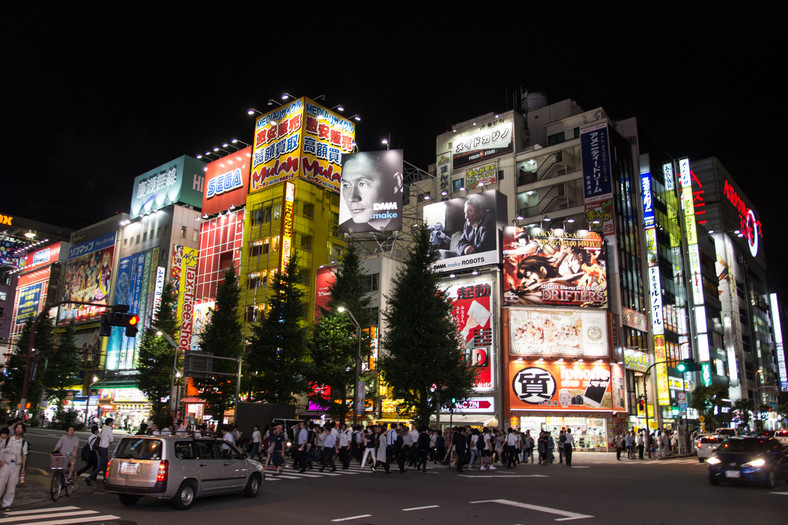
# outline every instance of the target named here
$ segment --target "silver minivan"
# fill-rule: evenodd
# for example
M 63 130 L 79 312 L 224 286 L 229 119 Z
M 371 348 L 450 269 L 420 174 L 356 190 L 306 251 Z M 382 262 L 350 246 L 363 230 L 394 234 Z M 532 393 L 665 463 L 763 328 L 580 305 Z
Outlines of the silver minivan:
M 163 499 L 170 499 L 176 508 L 184 510 L 190 508 L 198 496 L 242 492 L 249 497 L 255 497 L 264 482 L 265 474 L 261 464 L 248 458 L 233 445 L 214 438 L 194 438 L 186 436 L 130 436 L 122 438 L 108 464 L 105 486 L 108 491 L 119 494 L 120 501 L 126 505 L 134 505 L 143 496 L 151 496 Z

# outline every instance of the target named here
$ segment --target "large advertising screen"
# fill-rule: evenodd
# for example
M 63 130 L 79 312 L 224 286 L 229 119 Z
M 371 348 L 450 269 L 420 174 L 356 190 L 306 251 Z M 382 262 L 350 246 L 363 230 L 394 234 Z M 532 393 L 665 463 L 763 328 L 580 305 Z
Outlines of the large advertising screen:
M 474 388 L 477 392 L 492 391 L 495 387 L 495 356 L 494 335 L 497 331 L 495 303 L 494 299 L 495 281 L 494 277 L 489 275 L 479 275 L 459 278 L 444 282 L 443 286 L 447 296 L 452 302 L 452 314 L 465 346 L 466 359 L 476 367 L 478 371 Z
M 107 304 L 109 296 L 112 273 L 115 238 L 115 231 L 86 242 L 73 246 L 69 250 L 69 259 L 65 274 L 64 284 L 63 301 L 74 301 Z M 64 324 L 73 321 L 78 323 L 98 319 L 106 310 L 100 306 L 65 304 L 60 307 L 58 322 Z
M 610 411 L 623 406 L 622 384 L 612 376 L 610 368 L 607 364 L 583 363 L 572 364 L 554 363 L 537 363 L 511 362 L 509 370 L 510 405 L 511 410 L 548 411 L 558 410 L 565 411 Z
M 607 284 L 606 244 L 598 233 L 585 230 L 570 232 L 558 229 L 544 230 L 540 228 L 509 227 L 504 228 L 503 245 L 504 304 L 509 306 L 530 305 L 546 305 L 606 308 L 608 300 Z
M 452 141 L 454 148 L 452 155 L 454 169 L 513 152 L 513 122 L 500 120 L 479 128 L 475 128 L 470 132 L 461 134 Z
M 212 215 L 226 210 L 232 206 L 240 206 L 245 204 L 250 174 L 252 148 L 249 146 L 208 164 L 205 173 L 205 182 L 202 203 L 202 210 L 204 214 Z
M 133 219 L 160 209 L 174 203 L 183 203 L 199 208 L 202 204 L 205 164 L 199 160 L 186 156 L 182 156 L 136 177 L 134 183 L 129 218 Z
M 341 233 L 384 231 L 401 231 L 402 223 L 403 168 L 403 150 L 385 150 L 374 152 L 365 152 L 346 155 L 342 170 L 339 227 Z
M 298 177 L 339 192 L 343 155 L 352 151 L 355 138 L 355 127 L 352 122 L 315 103 L 305 96 L 259 117 L 256 122 L 252 158 L 252 169 L 249 192 L 255 192 L 271 185 Z
M 445 272 L 499 263 L 499 230 L 506 225 L 507 206 L 505 196 L 496 191 L 491 190 L 424 206 L 423 218 L 426 225 L 430 230 L 431 243 L 439 250 L 440 260 L 435 263 L 434 270 Z
M 513 356 L 608 358 L 610 351 L 609 339 L 607 332 L 607 315 L 605 311 L 582 310 L 562 310 L 547 308 L 508 308 L 510 338 L 509 353 Z

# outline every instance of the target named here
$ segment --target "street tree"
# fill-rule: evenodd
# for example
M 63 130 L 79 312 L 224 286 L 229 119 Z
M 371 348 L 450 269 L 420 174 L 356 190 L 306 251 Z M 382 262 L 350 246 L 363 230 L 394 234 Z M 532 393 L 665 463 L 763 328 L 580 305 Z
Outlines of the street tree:
M 350 244 L 341 264 L 337 268 L 334 281 L 329 287 L 330 298 L 327 309 L 322 309 L 321 316 L 314 326 L 313 334 L 309 347 L 310 363 L 308 377 L 318 387 L 326 386 L 330 388 L 331 395 L 329 400 L 318 394 L 311 395 L 310 400 L 323 406 L 329 415 L 343 423 L 349 410 L 347 402 L 348 394 L 352 391 L 355 378 L 356 357 L 359 352 L 362 360 L 368 358 L 370 351 L 368 332 L 362 333 L 360 353 L 359 350 L 356 329 L 348 317 L 348 311 L 352 314 L 363 329 L 370 326 L 370 316 L 367 277 L 363 275 L 357 246 Z M 345 308 L 347 312 L 339 312 L 339 307 Z
M 724 403 L 724 399 L 728 398 L 728 389 L 719 385 L 706 386 L 700 383 L 692 392 L 692 399 L 690 406 L 699 411 L 700 414 L 704 416 L 705 422 L 707 429 L 713 430 L 720 426 L 714 412 L 719 413 L 719 409 Z
M 249 347 L 248 360 L 251 371 L 251 389 L 256 400 L 271 403 L 293 403 L 296 395 L 306 392 L 305 368 L 307 353 L 306 305 L 304 301 L 305 293 L 300 285 L 302 273 L 298 265 L 298 257 L 294 252 L 289 260 L 284 272 L 276 272 L 271 281 L 267 310 L 259 321 L 252 326 L 251 343 Z
M 414 243 L 407 256 L 406 263 L 396 276 L 392 295 L 388 299 L 388 307 L 384 313 L 388 328 L 382 342 L 384 352 L 379 361 L 383 379 L 390 385 L 395 398 L 403 398 L 405 407 L 411 412 L 417 425 L 427 425 L 431 414 L 452 404 L 452 399 L 459 400 L 470 397 L 477 370 L 467 361 L 461 348 L 461 338 L 451 316 L 451 302 L 440 288 L 440 276 L 432 270 L 432 264 L 438 260 L 438 252 L 430 242 L 428 229 L 422 224 L 415 235 Z
M 154 319 L 148 328 L 144 330 L 139 349 L 137 367 L 138 374 L 137 379 L 140 390 L 149 398 L 151 405 L 151 420 L 161 428 L 172 423 L 172 415 L 168 400 L 172 393 L 172 384 L 174 371 L 173 366 L 175 355 L 175 350 L 170 342 L 161 334 L 165 334 L 174 340 L 177 333 L 177 324 L 172 306 L 176 298 L 172 282 L 166 282 L 163 287 L 161 301 Z
M 81 353 L 75 342 L 76 329 L 73 320 L 67 327 L 60 339 L 58 347 L 48 356 L 42 378 L 43 386 L 48 394 L 49 399 L 55 399 L 57 403 L 57 417 L 60 421 L 64 421 L 63 414 L 63 407 L 70 388 L 80 381 L 78 377 L 82 369 Z
M 200 338 L 199 346 L 201 351 L 220 357 L 236 359 L 242 357 L 244 348 L 243 327 L 239 315 L 240 290 L 235 268 L 231 267 L 225 273 L 222 281 L 217 288 L 216 300 Z M 207 378 L 197 378 L 193 381 L 200 391 L 200 395 L 207 403 L 209 412 L 221 419 L 225 411 L 232 403 L 236 387 L 236 380 L 226 375 L 215 375 Z M 237 373 L 237 365 L 234 361 L 223 360 L 213 360 L 213 371 L 231 374 Z
M 38 411 L 38 401 L 41 397 L 43 381 L 42 380 L 44 367 L 52 353 L 54 346 L 54 328 L 46 308 L 38 317 L 33 345 L 36 358 L 31 364 L 31 375 L 28 384 L 27 399 L 30 403 L 32 412 Z M 8 402 L 12 410 L 20 404 L 26 365 L 26 357 L 30 351 L 30 338 L 34 319 L 32 315 L 25 323 L 14 346 L 14 350 L 7 360 L 1 387 L 4 399 Z

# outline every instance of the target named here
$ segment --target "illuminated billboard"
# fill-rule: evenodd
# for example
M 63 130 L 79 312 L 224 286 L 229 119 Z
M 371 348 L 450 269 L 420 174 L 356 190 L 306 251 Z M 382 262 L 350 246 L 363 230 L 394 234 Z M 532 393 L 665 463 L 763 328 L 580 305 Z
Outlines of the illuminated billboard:
M 192 341 L 194 329 L 194 310 L 197 276 L 197 266 L 198 258 L 196 249 L 179 245 L 173 246 L 172 266 L 173 286 L 177 293 L 177 301 L 176 320 L 181 324 L 178 336 L 178 350 L 184 352 L 192 349 Z
M 343 155 L 352 151 L 355 138 L 355 127 L 352 122 L 315 103 L 305 96 L 261 116 L 256 121 L 252 157 L 252 169 L 249 192 L 254 192 L 274 184 L 298 177 L 326 188 L 339 192 Z
M 607 285 L 606 245 L 598 233 L 585 230 L 570 232 L 559 229 L 545 230 L 538 228 L 508 227 L 504 228 L 503 241 L 504 305 L 546 305 L 606 308 L 608 300 Z
M 610 353 L 606 312 L 591 310 L 563 310 L 548 308 L 509 308 L 508 312 L 509 320 L 509 355 L 514 356 L 607 358 Z
M 191 157 L 182 156 L 136 177 L 134 181 L 129 217 L 131 219 L 153 212 L 175 203 L 183 203 L 199 209 L 202 204 L 204 180 L 204 163 Z
M 112 273 L 115 239 L 115 231 L 69 248 L 69 259 L 66 269 L 64 282 L 63 301 L 74 301 L 107 304 L 109 296 Z M 104 307 L 85 305 L 65 304 L 60 307 L 58 323 L 79 322 L 94 320 L 100 317 L 105 311 Z
M 454 169 L 466 166 L 473 163 L 504 155 L 513 151 L 513 123 L 502 119 L 480 128 L 474 128 L 468 132 L 462 132 L 452 139 L 453 147 L 452 158 Z
M 580 411 L 610 411 L 623 405 L 622 384 L 612 376 L 610 367 L 606 364 L 586 363 L 569 364 L 537 362 L 530 363 L 514 361 L 509 364 L 510 409 L 536 411 L 543 410 Z
M 602 123 L 581 130 L 580 135 L 583 170 L 583 183 L 586 202 L 603 199 L 612 195 L 612 182 L 611 155 L 608 137 L 608 128 L 607 123 Z
M 202 202 L 202 210 L 204 214 L 211 215 L 227 210 L 232 206 L 241 206 L 245 204 L 250 174 L 251 156 L 251 146 L 249 146 L 208 164 L 205 173 L 205 181 Z
M 314 302 L 315 304 L 314 317 L 316 323 L 323 311 L 328 309 L 328 304 L 331 299 L 331 288 L 336 281 L 336 276 L 335 272 L 339 267 L 335 265 L 319 267 L 316 271 L 315 298 Z
M 340 210 L 339 215 L 339 232 L 346 233 L 381 231 L 401 231 L 402 223 L 403 168 L 403 150 L 382 150 L 384 151 L 355 153 L 346 155 L 342 169 Z
M 498 192 L 491 190 L 424 206 L 423 217 L 426 226 L 431 230 L 430 235 L 432 243 L 440 253 L 440 259 L 434 264 L 434 270 L 445 272 L 499 263 L 500 258 L 499 253 L 499 230 L 506 225 L 507 204 L 505 196 Z
M 445 290 L 447 298 L 452 301 L 452 316 L 461 336 L 464 345 L 466 359 L 476 367 L 477 375 L 474 387 L 475 392 L 484 392 L 493 390 L 495 386 L 495 348 L 494 335 L 497 331 L 496 321 L 495 280 L 491 274 L 458 278 L 444 281 L 441 286 Z

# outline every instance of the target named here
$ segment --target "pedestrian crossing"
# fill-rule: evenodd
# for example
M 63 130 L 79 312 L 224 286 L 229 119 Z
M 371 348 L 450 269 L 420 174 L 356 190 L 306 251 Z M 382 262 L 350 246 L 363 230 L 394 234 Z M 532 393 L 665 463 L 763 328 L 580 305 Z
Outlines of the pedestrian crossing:
M 51 507 L 42 509 L 18 511 L 11 511 L 0 514 L 0 525 L 59 525 L 93 523 L 104 523 L 122 519 L 118 516 L 103 513 L 95 510 L 85 509 L 74 506 L 64 506 L 60 507 Z
M 275 475 L 275 469 L 266 469 L 266 475 L 265 482 L 275 482 L 285 480 L 312 479 L 319 478 L 327 478 L 343 476 L 351 476 L 356 475 L 371 474 L 372 472 L 368 467 L 362 471 L 358 466 L 352 466 L 346 470 L 339 468 L 335 471 L 325 470 L 322 472 L 317 468 L 309 469 L 302 473 L 299 470 L 286 467 L 282 469 L 279 475 Z

